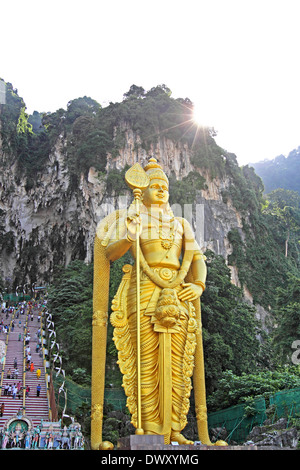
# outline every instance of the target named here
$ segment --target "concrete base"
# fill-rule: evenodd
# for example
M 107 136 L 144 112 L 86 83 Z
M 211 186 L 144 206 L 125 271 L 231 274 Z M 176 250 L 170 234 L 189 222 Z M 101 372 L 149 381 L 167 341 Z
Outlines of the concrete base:
M 119 439 L 117 447 L 117 450 L 161 450 L 165 447 L 164 442 L 164 437 L 161 435 L 131 435 L 123 438 Z
M 131 435 L 118 440 L 117 450 L 123 451 L 128 450 L 146 450 L 150 451 L 154 450 L 163 451 L 182 451 L 219 450 L 258 450 L 257 446 L 226 446 L 204 445 L 200 444 L 194 445 L 164 445 L 164 437 L 160 435 Z

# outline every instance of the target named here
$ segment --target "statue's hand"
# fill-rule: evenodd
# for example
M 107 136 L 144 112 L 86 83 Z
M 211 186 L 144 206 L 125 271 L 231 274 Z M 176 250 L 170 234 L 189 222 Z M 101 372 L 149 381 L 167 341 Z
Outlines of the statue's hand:
M 179 294 L 178 292 L 178 298 L 182 301 L 191 301 L 195 300 L 201 296 L 203 292 L 203 288 L 201 286 L 191 283 L 183 283 L 180 285 L 184 288 L 183 289 Z
M 127 230 L 127 234 L 129 239 L 135 240 L 137 231 L 139 228 L 139 233 L 141 232 L 142 228 L 142 224 L 141 217 L 136 213 L 135 208 L 131 206 L 128 211 L 128 213 L 127 218 L 125 222 Z

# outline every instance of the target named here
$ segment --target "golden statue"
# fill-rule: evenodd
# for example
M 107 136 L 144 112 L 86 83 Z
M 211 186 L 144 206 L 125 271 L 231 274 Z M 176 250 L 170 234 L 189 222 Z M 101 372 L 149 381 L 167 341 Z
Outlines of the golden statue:
M 156 159 L 152 158 L 143 170 L 139 164 L 133 165 L 124 178 L 133 190 L 134 200 L 128 209 L 113 212 L 99 223 L 95 239 L 94 266 L 92 389 L 91 443 L 93 449 L 102 448 L 102 428 L 106 343 L 106 330 L 108 318 L 108 296 L 110 263 L 120 258 L 130 249 L 135 264 L 123 266 L 124 275 L 112 304 L 111 322 L 114 328 L 114 339 L 118 354 L 118 362 L 123 378 L 123 385 L 136 434 L 163 434 L 165 445 L 175 440 L 180 444 L 193 444 L 181 434 L 186 425 L 193 379 L 193 383 L 199 439 L 203 444 L 212 444 L 208 437 L 201 324 L 200 297 L 205 288 L 206 274 L 205 258 L 199 248 L 190 225 L 185 219 L 174 216 L 169 203 L 169 181 Z

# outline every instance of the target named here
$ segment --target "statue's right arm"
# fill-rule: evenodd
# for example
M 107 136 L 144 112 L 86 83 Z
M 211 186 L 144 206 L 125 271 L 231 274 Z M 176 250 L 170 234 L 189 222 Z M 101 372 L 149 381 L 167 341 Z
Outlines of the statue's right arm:
M 112 237 L 109 241 L 106 247 L 106 257 L 112 262 L 120 258 L 131 248 L 133 241 L 128 235 L 128 231 L 125 219 L 120 219 L 117 233 L 114 233 Z
M 110 261 L 114 261 L 120 258 L 131 248 L 132 244 L 128 239 L 125 238 L 120 240 L 113 242 L 107 246 L 106 251 L 106 255 L 109 260 Z

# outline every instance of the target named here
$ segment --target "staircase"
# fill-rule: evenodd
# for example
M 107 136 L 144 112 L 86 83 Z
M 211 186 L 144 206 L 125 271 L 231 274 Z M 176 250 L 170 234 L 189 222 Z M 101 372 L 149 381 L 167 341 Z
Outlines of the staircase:
M 41 326 L 38 316 L 42 309 L 35 305 L 30 312 L 28 305 L 25 312 L 21 314 L 16 311 L 9 315 L 7 321 L 4 317 L 4 324 L 14 321 L 14 328 L 10 327 L 8 338 L 0 401 L 0 407 L 4 402 L 4 413 L 0 420 L 0 428 L 2 428 L 7 420 L 19 412 L 21 412 L 31 419 L 34 427 L 40 423 L 42 418 L 45 421 L 49 421 L 49 408 L 47 392 L 47 386 L 43 358 L 36 350 L 36 346 L 39 342 L 38 331 Z M 24 335 L 29 331 L 30 335 L 29 347 L 30 345 L 31 360 L 34 365 L 34 371 L 26 370 L 24 375 L 24 355 L 26 358 Z M 11 385 L 16 384 L 21 383 L 21 393 L 14 398 L 11 393 L 10 397 L 4 395 L 4 389 L 6 384 Z M 7 378 L 7 374 L 8 370 L 13 371 L 15 357 L 17 360 L 17 364 L 19 373 L 17 378 Z M 39 383 L 41 387 L 40 397 L 37 397 L 36 388 Z M 0 340 L 6 341 L 6 333 L 0 332 Z M 38 380 L 36 372 L 38 368 L 42 371 Z M 28 385 L 30 390 L 26 397 L 25 390 Z M 31 312 L 34 318 L 31 321 Z M 18 339 L 21 332 L 21 340 Z M 19 327 L 19 321 L 21 321 L 21 325 Z M 2 313 L 2 317 L 6 316 Z M 24 396 L 25 402 L 23 400 Z

